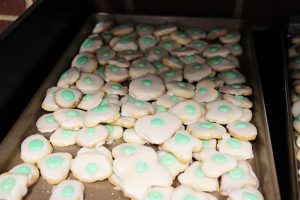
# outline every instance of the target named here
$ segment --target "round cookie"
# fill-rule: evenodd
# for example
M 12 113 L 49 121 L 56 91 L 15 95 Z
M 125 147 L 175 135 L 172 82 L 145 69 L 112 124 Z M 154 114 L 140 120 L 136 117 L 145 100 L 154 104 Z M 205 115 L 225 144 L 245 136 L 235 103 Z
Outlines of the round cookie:
M 21 163 L 12 168 L 9 172 L 9 173 L 22 175 L 26 175 L 28 179 L 28 186 L 30 186 L 34 184 L 38 181 L 39 175 L 39 171 L 37 167 L 32 164 L 28 163 Z
M 192 39 L 186 32 L 181 31 L 177 31 L 170 34 L 171 39 L 172 39 L 179 44 L 184 45 L 186 45 L 193 40 Z
M 57 185 L 52 188 L 52 192 L 51 196 L 49 200 L 59 200 L 68 199 L 72 199 L 76 200 L 83 199 L 85 187 L 80 181 L 74 180 L 66 180 Z
M 62 129 L 63 128 L 58 128 L 50 137 L 50 141 L 53 146 L 64 147 L 74 145 L 76 143 L 77 131 Z
M 112 156 L 115 158 L 126 156 L 128 156 L 133 154 L 137 152 L 137 150 L 140 151 L 146 152 L 148 154 L 150 150 L 150 154 L 153 153 L 153 149 L 150 147 L 144 146 L 139 144 L 129 143 L 123 143 L 116 146 L 112 149 Z
M 104 72 L 106 79 L 107 82 L 118 82 L 116 83 L 122 82 L 127 80 L 129 76 L 128 73 L 128 69 L 121 67 L 120 67 L 116 65 L 110 65 L 106 67 Z
M 138 50 L 138 47 L 133 37 L 128 36 L 124 35 L 126 36 L 117 37 L 113 38 L 110 42 L 110 47 L 115 51 L 120 52 L 118 51 L 129 50 L 134 50 L 134 51 Z
M 253 104 L 248 98 L 240 95 L 235 95 L 225 94 L 224 93 L 223 98 L 226 100 L 237 106 L 244 108 L 252 108 Z
M 244 76 L 242 74 L 235 70 L 231 70 L 233 71 L 227 71 L 218 73 L 217 77 L 221 79 L 226 83 L 224 84 L 242 84 L 246 82 L 246 80 Z
M 264 199 L 262 195 L 257 189 L 252 187 L 247 186 L 241 189 L 235 189 L 231 191 L 228 195 L 229 199 L 232 200 L 246 200 L 251 199 L 260 200 L 264 200 Z
M 170 34 L 176 31 L 177 31 L 177 27 L 173 25 L 169 24 L 164 24 L 166 25 L 163 25 L 155 29 L 153 33 L 156 37 L 159 37 Z
M 94 74 L 86 73 L 81 73 L 81 75 L 79 79 L 76 83 L 76 87 L 84 94 L 93 93 L 97 91 L 103 86 L 104 82 L 101 77 L 98 76 Z
M 121 114 L 123 116 L 127 116 L 132 117 L 137 119 L 146 115 L 153 114 L 154 114 L 154 108 L 151 103 L 142 101 L 140 100 L 130 100 L 128 101 L 122 105 Z
M 47 92 L 45 97 L 43 101 L 41 106 L 42 108 L 43 109 L 50 112 L 57 111 L 55 110 L 59 109 L 59 107 L 56 103 L 54 99 L 54 96 L 56 92 L 61 88 L 58 87 L 52 87 L 48 89 L 47 88 Z
M 170 68 L 175 70 L 182 69 L 184 67 L 184 63 L 178 59 L 179 58 L 172 56 L 168 56 L 170 57 L 164 57 L 162 61 L 163 64 Z
M 207 35 L 206 39 L 209 40 L 214 40 L 218 38 L 226 35 L 228 31 L 229 30 L 223 27 L 216 26 L 211 28 L 210 28 Z
M 237 84 L 233 84 L 231 85 L 226 85 L 219 88 L 219 91 L 227 94 L 236 95 L 240 95 L 247 96 L 252 95 L 252 88 L 248 86 L 244 85 Z
M 193 190 L 192 188 L 185 185 L 181 185 L 176 188 L 175 189 L 172 194 L 171 200 L 188 200 L 192 199 L 203 200 L 217 200 L 217 198 L 212 195 L 208 193 L 202 192 L 197 190 Z
M 147 141 L 138 135 L 133 128 L 129 129 L 126 129 L 123 134 L 123 140 L 128 143 L 140 144 L 142 145 L 146 144 Z
M 218 56 L 225 57 L 230 53 L 230 51 L 221 45 L 219 44 L 211 44 L 207 46 L 203 53 L 203 56 L 207 58 L 210 58 Z
M 152 104 L 155 110 L 155 113 L 168 111 L 168 108 L 165 107 L 157 104 L 158 103 L 154 102 Z
M 193 63 L 186 66 L 185 66 L 183 74 L 184 78 L 190 83 L 199 81 L 209 76 L 212 72 L 212 70 L 208 65 L 204 64 L 197 63 Z
M 229 134 L 233 136 L 235 138 L 241 140 L 247 140 L 252 141 L 250 140 L 255 140 L 255 139 L 257 135 L 257 131 L 256 127 L 252 124 L 248 122 L 237 121 L 235 122 L 229 123 L 226 128 L 228 129 Z
M 99 20 L 96 24 L 92 31 L 93 34 L 98 34 L 103 32 L 109 29 L 113 26 L 113 21 L 111 20 Z
M 214 87 L 202 85 L 201 84 L 197 84 L 196 86 L 194 98 L 193 98 L 196 102 L 201 103 L 206 103 L 214 101 L 219 97 L 219 93 Z
M 237 160 L 247 160 L 253 158 L 254 156 L 251 143 L 247 141 L 244 141 L 238 140 L 234 138 L 225 138 L 223 139 L 218 141 L 217 150 L 218 148 L 219 152 L 224 153 L 231 155 Z
M 101 49 L 97 51 L 96 50 L 96 55 L 98 62 L 100 65 L 104 65 L 108 64 L 108 61 L 112 59 L 116 56 L 116 53 L 112 50 L 109 48 L 103 48 Z
M 164 40 L 159 43 L 159 47 L 161 47 L 167 51 L 169 52 L 173 51 L 173 50 L 181 47 L 182 46 L 177 43 L 171 40 Z
M 187 131 L 188 131 L 195 137 L 199 139 L 205 140 L 216 139 L 226 138 L 230 137 L 226 130 L 223 126 L 216 123 L 213 123 L 205 121 L 201 121 L 199 122 L 195 122 L 187 126 Z
M 293 103 L 292 108 L 292 114 L 295 119 L 300 113 L 300 101 L 297 101 Z
M 197 121 L 201 118 L 203 112 L 201 106 L 196 102 L 192 100 L 185 100 L 175 104 L 174 106 L 169 109 L 169 112 L 174 114 L 178 116 L 184 124 L 190 124 Z
M 94 148 L 104 144 L 106 140 L 108 137 L 108 131 L 105 126 L 101 125 L 96 125 L 98 126 L 87 128 L 82 128 L 82 129 L 78 131 L 76 139 L 76 144 L 87 148 Z
M 86 153 L 91 152 L 95 152 L 106 156 L 112 161 L 113 161 L 112 154 L 110 150 L 103 146 L 98 146 L 100 147 L 91 148 L 87 148 L 83 147 L 77 151 L 77 155 Z
M 54 116 L 55 120 L 59 123 L 62 128 L 70 130 L 77 130 L 83 127 L 84 121 L 84 116 L 85 112 L 81 110 L 77 109 L 60 109 L 54 112 Z
M 138 40 L 139 49 L 142 51 L 144 51 L 155 46 L 157 42 L 156 38 L 151 35 L 145 35 L 141 36 Z
M 128 61 L 124 58 L 118 57 L 114 57 L 116 58 L 113 58 L 109 60 L 108 59 L 108 64 L 111 65 L 115 65 L 120 67 L 127 68 L 130 66 L 130 62 Z
M 123 128 L 121 126 L 109 124 L 105 124 L 107 125 L 104 125 L 108 132 L 108 134 L 107 143 L 122 138 L 123 134 Z
M 48 114 L 45 114 L 40 117 L 39 118 L 36 123 L 36 126 L 39 132 L 43 133 L 47 133 L 55 131 L 59 126 L 59 124 L 55 119 L 52 113 Z
M 58 90 L 57 90 L 54 96 L 55 103 L 60 107 L 63 108 L 75 108 L 79 103 L 81 99 L 82 95 L 82 94 L 79 90 L 75 89 L 68 88 L 68 89 L 63 88 Z
M 105 67 L 103 66 L 99 66 L 95 72 L 93 73 L 95 74 L 102 78 L 104 81 L 106 78 L 104 72 L 105 71 Z
M 147 193 L 143 199 L 144 200 L 152 200 L 156 199 L 167 200 L 171 199 L 171 196 L 174 189 L 173 187 L 151 187 L 151 188 Z
M 138 59 L 134 61 L 133 61 L 131 66 L 129 70 L 129 77 L 130 75 L 131 79 L 135 79 L 143 76 L 149 73 L 154 74 L 157 72 L 156 68 L 148 61 L 144 59 Z
M 134 24 L 130 22 L 123 22 L 119 24 L 118 24 L 111 29 L 111 32 L 115 35 L 119 36 L 120 35 L 124 35 L 132 33 L 134 30 Z
M 128 61 L 130 61 L 136 59 L 137 59 L 143 56 L 143 53 L 139 51 L 128 50 L 124 50 L 119 52 L 118 51 L 118 56 L 121 58 L 123 58 Z
M 68 88 L 72 85 L 79 79 L 80 75 L 80 73 L 78 69 L 74 67 L 73 67 L 69 69 L 62 74 L 59 79 L 57 83 L 57 86 L 63 88 Z
M 146 55 L 147 60 L 152 61 L 158 61 L 162 60 L 163 57 L 168 56 L 168 51 L 161 47 L 157 46 L 152 48 L 147 51 L 145 57 Z
M 127 87 L 122 85 L 119 83 L 115 83 L 107 82 L 101 89 L 102 91 L 107 93 L 108 94 L 127 95 L 126 94 L 128 93 L 128 89 Z
M 116 125 L 126 128 L 131 128 L 133 127 L 136 120 L 135 118 L 126 116 L 124 116 L 126 117 L 122 116 L 112 124 Z
M 183 82 L 179 81 L 176 81 L 172 82 L 166 83 L 166 87 L 168 91 L 167 93 L 170 95 L 173 95 L 185 98 L 192 98 L 194 95 L 195 86 L 190 83 Z
M 106 105 L 99 105 L 92 109 L 87 111 L 85 114 L 84 121 L 84 125 L 87 127 L 93 127 L 99 124 L 100 123 L 110 123 L 118 119 L 119 117 L 119 113 L 120 107 L 114 104 L 108 104 Z
M 241 34 L 239 32 L 235 31 L 229 31 L 226 33 L 227 34 L 219 38 L 222 43 L 226 44 L 230 44 L 239 42 L 241 38 Z
M 89 110 L 95 107 L 100 104 L 103 98 L 104 94 L 104 92 L 100 91 L 98 91 L 94 93 L 85 94 L 81 100 L 81 101 L 78 105 L 77 107 L 80 109 L 85 110 Z
M 110 43 L 109 42 L 113 39 L 114 35 L 109 31 L 105 31 L 100 34 L 100 35 L 103 39 L 103 40 L 106 45 Z
M 148 24 L 140 24 L 136 26 L 136 30 L 137 34 L 141 36 L 145 35 L 149 35 L 153 33 L 154 27 L 152 25 Z
M 183 77 L 182 75 L 182 71 L 180 70 L 176 70 L 170 69 L 166 71 L 159 75 L 163 78 L 163 79 L 165 83 L 171 82 L 174 81 L 182 81 Z
M 204 39 L 206 38 L 206 33 L 203 29 L 199 28 L 190 28 L 186 30 L 187 34 L 189 34 L 189 35 L 193 40 Z
M 297 133 L 300 133 L 300 115 L 299 115 L 294 119 L 293 124 L 293 126 Z
M 119 96 L 115 94 L 106 94 L 106 95 L 103 99 L 99 105 L 103 105 L 112 104 L 119 106 L 121 106 L 122 105 L 119 99 Z
M 238 67 L 231 61 L 227 58 L 219 56 L 215 56 L 207 59 L 207 62 L 210 67 L 217 72 L 222 72 L 232 70 Z
M 84 40 L 80 47 L 79 53 L 80 52 L 86 52 L 93 53 L 97 50 L 101 48 L 103 44 L 102 38 L 98 35 L 90 35 L 89 37 Z
M 97 59 L 94 55 L 94 54 L 89 53 L 85 52 L 82 52 L 75 56 L 71 64 L 72 67 L 76 67 L 78 69 L 82 72 L 91 73 L 95 71 L 97 67 Z
M 11 200 L 22 200 L 23 198 L 26 194 L 28 190 L 27 187 L 28 182 L 28 178 L 24 175 L 7 173 L 4 173 L 0 175 L 0 183 L 1 187 L 0 192 L 0 199 Z
M 22 143 L 21 146 L 21 159 L 25 162 L 33 164 L 42 158 L 52 153 L 53 149 L 50 143 L 44 136 L 37 134 L 27 137 Z
M 199 63 L 203 64 L 205 63 L 205 59 L 197 55 L 185 55 L 184 55 L 180 57 L 180 60 L 186 65 L 194 63 Z M 181 53 L 185 54 L 183 53 L 186 53 L 187 54 L 188 50 L 188 49 L 186 46 L 186 51 Z M 196 50 L 193 49 L 194 52 L 197 53 Z
M 167 93 L 161 96 L 157 99 L 156 104 L 162 106 L 166 108 L 170 108 L 172 107 L 177 103 L 183 100 L 184 100 L 184 98 L 172 95 L 170 95 Z
M 243 113 L 240 119 L 239 120 L 239 121 L 246 122 L 250 122 L 252 119 L 253 114 L 251 110 L 249 109 L 244 109 L 246 108 L 242 109 Z
M 215 139 L 211 139 L 209 140 L 201 140 L 202 144 L 202 149 L 211 149 L 216 150 L 217 142 L 217 140 Z M 198 153 L 193 153 L 193 158 L 198 161 L 201 161 L 201 152 L 196 152 Z
M 189 47 L 193 48 L 200 54 L 202 54 L 208 45 L 209 43 L 203 40 L 195 40 L 191 42 L 186 46 Z
M 239 56 L 243 54 L 243 49 L 241 45 L 237 43 L 233 43 L 235 44 L 227 44 L 226 43 L 225 48 L 227 48 L 233 56 Z

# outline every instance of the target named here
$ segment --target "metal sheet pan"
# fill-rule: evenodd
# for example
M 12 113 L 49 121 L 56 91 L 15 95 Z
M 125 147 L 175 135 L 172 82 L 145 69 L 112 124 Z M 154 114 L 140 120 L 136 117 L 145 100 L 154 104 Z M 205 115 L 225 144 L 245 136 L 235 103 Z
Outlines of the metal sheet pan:
M 222 26 L 241 31 L 243 38 L 241 42 L 245 52 L 240 60 L 241 64 L 240 70 L 247 77 L 247 82 L 253 89 L 252 101 L 254 102 L 254 106 L 252 110 L 254 115 L 252 122 L 257 126 L 259 133 L 257 138 L 253 144 L 255 158 L 250 162 L 260 182 L 260 189 L 266 200 L 281 200 L 278 184 L 268 126 L 261 85 L 251 34 L 244 20 L 234 19 L 202 18 L 180 17 L 144 16 L 132 15 L 116 15 L 102 13 L 98 13 L 89 17 L 68 48 L 57 64 L 54 66 L 53 70 L 45 80 L 15 124 L 1 144 L 0 147 L 0 172 L 5 172 L 15 165 L 21 162 L 20 156 L 20 144 L 27 136 L 37 132 L 35 125 L 36 119 L 44 113 L 40 107 L 42 101 L 48 88 L 56 84 L 58 78 L 62 72 L 69 68 L 72 59 L 77 53 L 81 43 L 90 33 L 97 19 L 111 18 L 118 22 L 127 21 L 129 20 L 135 23 L 141 23 L 160 24 L 169 23 L 177 25 L 180 27 L 200 27 L 207 29 L 213 26 Z M 125 199 L 121 192 L 112 189 L 112 187 L 107 181 L 90 184 L 85 184 L 86 188 L 85 195 L 85 200 L 100 199 Z M 25 199 L 31 200 L 42 199 L 48 199 L 51 194 L 51 186 L 47 184 L 44 180 L 40 178 L 37 184 L 30 188 L 28 193 Z M 62 149 L 68 151 L 74 155 L 77 153 L 78 147 L 73 146 Z M 62 148 L 54 148 L 54 152 L 58 152 Z

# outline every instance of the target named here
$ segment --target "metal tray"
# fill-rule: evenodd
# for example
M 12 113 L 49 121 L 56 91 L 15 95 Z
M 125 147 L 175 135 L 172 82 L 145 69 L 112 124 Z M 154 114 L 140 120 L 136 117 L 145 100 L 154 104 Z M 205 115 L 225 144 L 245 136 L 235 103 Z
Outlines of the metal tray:
M 254 102 L 252 122 L 257 126 L 259 133 L 256 140 L 252 143 L 255 157 L 251 162 L 252 167 L 260 182 L 260 189 L 266 200 L 281 200 L 278 184 L 273 155 L 262 91 L 258 68 L 256 60 L 252 38 L 250 31 L 244 21 L 239 19 L 198 18 L 186 17 L 173 17 L 151 16 L 129 15 L 119 15 L 102 13 L 98 13 L 90 16 L 57 64 L 54 66 L 52 71 L 43 83 L 6 137 L 0 145 L 0 173 L 4 172 L 21 162 L 20 155 L 20 146 L 22 141 L 28 136 L 37 132 L 35 123 L 39 116 L 45 113 L 40 107 L 46 92 L 47 88 L 56 85 L 57 80 L 61 73 L 69 67 L 72 59 L 78 52 L 81 43 L 90 33 L 97 19 L 111 18 L 118 22 L 127 21 L 129 20 L 135 23 L 141 23 L 160 24 L 169 23 L 177 25 L 180 27 L 200 27 L 207 29 L 213 26 L 224 26 L 228 28 L 241 31 L 243 36 L 241 43 L 245 52 L 241 57 L 241 72 L 247 77 L 247 84 L 253 88 L 253 92 L 252 101 Z M 91 184 L 86 184 L 85 197 L 86 200 L 99 199 L 126 199 L 121 192 L 114 190 L 108 181 L 104 181 Z M 46 199 L 50 198 L 52 186 L 48 185 L 41 177 L 38 182 L 34 186 L 30 188 L 25 198 L 29 200 Z M 79 148 L 75 146 L 64 148 L 63 149 L 75 155 Z M 55 147 L 53 152 L 60 152 L 62 148 Z

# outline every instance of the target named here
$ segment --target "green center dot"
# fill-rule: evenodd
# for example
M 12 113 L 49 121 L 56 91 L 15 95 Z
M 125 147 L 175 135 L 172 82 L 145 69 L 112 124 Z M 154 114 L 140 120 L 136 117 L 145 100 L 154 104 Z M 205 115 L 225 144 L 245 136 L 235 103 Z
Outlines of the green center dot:
M 90 38 L 88 38 L 84 40 L 83 44 L 82 44 L 84 48 L 88 48 L 91 47 L 92 43 L 93 45 L 94 40 Z
M 239 99 L 244 99 L 244 96 L 240 95 L 235 95 L 234 98 Z
M 119 90 L 123 87 L 118 83 L 113 83 L 112 85 L 111 83 L 111 88 L 117 90 Z
M 201 95 L 205 95 L 208 91 L 208 89 L 204 87 L 200 87 L 198 90 L 198 93 Z
M 98 21 L 100 22 L 97 22 L 96 26 L 97 28 L 102 27 L 104 23 L 102 21 Z
M 142 84 L 147 87 L 153 86 L 151 85 L 154 83 L 150 80 L 145 79 L 147 80 L 142 80 Z
M 176 162 L 176 158 L 173 154 L 166 152 L 168 153 L 165 153 L 162 157 L 161 156 L 159 160 L 161 161 L 159 162 L 165 165 L 171 165 L 175 163 Z
M 167 111 L 167 108 L 164 107 L 160 105 L 159 104 L 156 108 L 156 112 L 162 112 Z
M 162 43 L 164 47 L 171 48 L 175 45 L 174 44 L 172 41 L 165 41 Z
M 188 83 L 182 82 L 177 82 L 176 85 L 180 87 L 185 87 L 187 84 Z
M 145 37 L 142 39 L 145 44 L 153 44 L 154 43 L 154 39 L 151 37 Z
M 230 86 L 234 89 L 240 89 L 241 87 L 241 85 L 237 84 L 233 84 Z
M 226 78 L 233 79 L 237 77 L 238 75 L 236 72 L 232 71 L 228 71 L 226 72 L 222 72 L 221 75 L 222 76 Z
M 175 135 L 175 141 L 180 144 L 185 144 L 189 143 L 190 139 L 191 138 L 183 134 L 178 133 L 178 134 Z
M 248 124 L 250 123 L 244 122 L 239 121 L 241 122 L 236 122 L 235 125 L 239 128 L 246 128 L 250 125 Z
M 229 138 L 227 141 L 227 143 L 230 147 L 235 148 L 240 148 L 241 146 L 241 142 L 238 140 L 234 138 Z
M 155 118 L 151 120 L 150 124 L 155 127 L 159 127 L 163 125 L 164 125 L 164 121 L 162 119 L 158 118 Z
M 120 151 L 126 154 L 131 154 L 136 151 L 136 147 L 130 146 L 124 146 L 120 149 L 122 150 Z
M 195 56 L 193 55 L 188 55 L 190 56 L 185 56 L 184 59 L 188 61 L 194 61 L 195 60 Z
M 119 68 L 121 67 L 114 65 L 110 67 L 111 71 L 116 72 L 117 72 L 121 69 Z
M 241 48 L 242 47 L 238 44 L 234 44 L 233 46 L 232 44 L 232 48 L 235 50 L 240 50 Z
M 128 49 L 130 50 L 125 50 L 124 52 L 128 54 L 133 54 L 134 52 L 135 51 Z
M 88 63 L 88 57 L 86 56 L 81 56 L 77 59 L 76 63 L 80 65 L 83 65 Z
M 299 114 L 296 118 L 297 121 L 300 121 L 300 116 Z
M 16 180 L 12 177 L 8 177 L 6 178 L 2 181 L 1 186 L 2 190 L 7 191 L 11 191 L 15 185 L 16 184 Z
M 243 198 L 243 200 L 258 200 L 259 198 L 258 199 L 257 195 L 254 194 L 249 192 L 243 192 L 242 196 Z
M 146 198 L 148 200 L 163 200 L 164 198 L 163 199 L 163 194 L 161 192 L 157 191 L 153 191 L 149 193 Z
M 93 94 L 86 94 L 85 96 L 84 94 L 83 100 L 90 100 L 93 96 Z
M 144 104 L 144 102 L 139 100 L 135 100 L 137 101 L 134 101 L 134 105 L 139 106 L 143 106 Z
M 72 130 L 68 130 L 64 129 L 62 131 L 62 135 L 66 137 L 73 135 L 74 132 Z
M 153 63 L 156 68 L 159 69 L 163 68 L 163 64 L 159 61 L 154 61 Z
M 146 67 L 146 63 L 143 61 L 141 61 L 137 63 L 138 67 L 142 68 Z
M 53 156 L 49 158 L 48 158 L 46 162 L 47 167 L 52 168 L 56 168 L 62 165 L 63 163 L 63 158 L 60 156 Z
M 176 73 L 176 71 L 174 70 L 167 70 L 169 71 L 165 72 L 165 76 L 170 77 L 175 75 Z
M 68 77 L 69 73 L 68 72 L 64 72 L 60 77 L 60 79 L 64 79 Z
M 198 47 L 202 47 L 204 43 L 203 42 L 198 40 L 199 41 L 195 41 L 195 46 Z
M 136 170 L 141 173 L 145 173 L 148 169 L 148 166 L 146 162 L 140 161 L 136 163 Z
M 224 59 L 223 57 L 217 56 L 218 57 L 214 57 L 209 60 L 210 63 L 216 65 L 217 65 L 221 64 Z
M 220 50 L 221 49 L 217 46 L 211 46 L 210 48 L 209 46 L 209 51 L 214 52 L 216 52 Z
M 192 194 L 189 194 L 185 196 L 181 199 L 184 200 L 197 200 L 197 197 L 196 196 Z
M 225 37 L 228 38 L 233 38 L 234 37 L 234 33 L 230 32 L 228 33 L 227 33 Z
M 98 75 L 103 76 L 104 76 L 104 67 L 99 67 L 97 70 Z
M 101 55 L 103 57 L 107 57 L 111 55 L 113 53 L 111 51 L 107 50 L 106 50 L 102 52 Z
M 71 117 L 77 117 L 81 114 L 76 110 L 67 110 L 66 115 L 66 116 Z
M 72 197 L 74 195 L 75 191 L 74 187 L 71 185 L 67 185 L 69 186 L 65 186 L 62 191 L 62 196 L 66 198 Z
M 131 40 L 129 37 L 125 36 L 123 37 L 121 37 L 120 41 L 122 44 L 126 44 L 132 41 Z
M 226 156 L 225 156 L 221 154 L 217 154 L 213 156 L 212 155 L 212 160 L 217 163 L 225 163 L 227 160 Z
M 75 95 L 73 91 L 69 90 L 65 89 L 67 90 L 63 90 L 62 93 L 62 98 L 65 100 L 69 101 L 73 101 L 75 99 Z
M 219 106 L 218 109 L 220 112 L 227 112 L 231 111 L 232 108 L 231 107 L 226 105 L 221 105 L 223 106 Z
M 109 134 L 112 134 L 114 130 L 114 126 L 109 124 L 108 124 L 104 126 L 107 128 L 105 129 L 107 129 Z
M 200 124 L 199 124 L 201 128 L 205 128 L 212 129 L 216 127 L 215 124 L 208 122 L 200 122 Z
M 139 28 L 143 31 L 148 31 L 152 28 L 151 27 L 150 25 L 144 25 Z
M 203 140 L 202 143 L 203 148 L 205 149 L 209 148 L 209 141 L 207 140 Z
M 57 122 L 56 121 L 53 114 L 48 114 L 50 115 L 46 116 L 46 122 L 51 123 Z
M 205 176 L 203 172 L 200 167 L 197 167 L 195 170 L 195 175 L 200 178 L 204 178 Z
M 245 175 L 245 174 L 244 170 L 239 167 L 236 167 L 236 168 L 228 172 L 228 176 L 233 179 L 240 179 L 244 177 Z
M 92 78 L 87 76 L 88 77 L 84 77 L 83 81 L 85 82 L 83 83 L 89 84 L 93 84 L 93 79 Z
M 105 105 L 100 105 L 96 107 L 91 110 L 96 113 L 101 113 L 105 111 L 109 110 L 109 106 Z
M 193 64 L 192 67 L 193 69 L 197 70 L 201 69 L 202 65 L 200 64 Z
M 170 97 L 171 100 L 176 102 L 180 100 L 179 99 L 177 96 L 174 95 Z
M 189 114 L 195 114 L 196 112 L 196 110 L 194 106 L 192 105 L 186 105 L 184 108 L 185 112 L 187 112 Z
M 91 128 L 93 127 L 89 128 L 86 128 L 85 132 L 87 136 L 93 136 L 95 133 L 95 128 Z
M 103 99 L 100 104 L 102 106 L 106 105 L 110 103 L 109 99 Z
M 159 55 L 163 53 L 163 51 L 159 48 L 155 48 L 154 53 Z
M 173 62 L 176 63 L 180 62 L 179 61 L 176 57 L 171 56 L 169 59 Z
M 187 37 L 187 34 L 183 32 L 180 32 L 178 35 L 180 36 L 178 37 L 185 38 Z
M 16 173 L 19 174 L 26 174 L 26 175 L 31 173 L 31 168 L 27 166 L 22 166 L 18 168 L 17 167 Z
M 210 29 L 209 33 L 215 33 L 220 31 L 221 30 L 217 27 L 213 27 L 215 28 Z
M 38 151 L 42 149 L 44 145 L 44 142 L 42 140 L 38 139 L 36 139 L 32 140 L 29 144 L 29 149 L 33 151 Z
M 88 173 L 93 174 L 97 172 L 99 167 L 96 163 L 92 162 L 87 164 L 85 169 Z

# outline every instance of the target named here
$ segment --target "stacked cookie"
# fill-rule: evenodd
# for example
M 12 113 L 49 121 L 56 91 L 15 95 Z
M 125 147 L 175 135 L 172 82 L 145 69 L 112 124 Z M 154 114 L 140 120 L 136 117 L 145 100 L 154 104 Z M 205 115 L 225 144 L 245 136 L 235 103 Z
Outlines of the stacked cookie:
M 51 199 L 81 199 L 85 188 L 82 183 L 93 183 L 108 179 L 115 189 L 123 191 L 125 196 L 132 199 L 163 200 L 211 200 L 226 197 L 230 200 L 264 199 L 258 190 L 259 183 L 248 161 L 254 157 L 251 142 L 257 137 L 257 128 L 251 123 L 252 115 L 251 109 L 253 105 L 249 97 L 252 93 L 252 88 L 246 85 L 246 79 L 239 71 L 239 56 L 244 52 L 239 42 L 242 36 L 239 32 L 221 27 L 213 27 L 207 32 L 198 27 L 182 29 L 170 24 L 157 27 L 147 24 L 135 25 L 129 21 L 114 25 L 112 20 L 99 20 L 95 26 L 90 36 L 83 41 L 78 54 L 74 58 L 69 69 L 60 76 L 56 86 L 49 88 L 42 103 L 42 108 L 49 113 L 40 116 L 36 123 L 39 134 L 32 135 L 25 139 L 21 146 L 21 158 L 25 163 L 18 165 L 9 172 L 0 176 L 0 183 L 5 185 L 7 181 L 14 180 L 17 184 L 8 183 L 4 192 L 0 191 L 0 199 L 16 195 L 21 199 L 27 192 L 27 186 L 34 184 L 39 176 L 39 171 L 48 184 L 59 184 L 53 188 Z M 74 159 L 66 147 L 76 145 L 81 147 Z M 70 171 L 76 180 L 66 180 Z M 49 141 L 43 134 L 50 134 Z M 28 171 L 19 169 L 28 166 Z M 52 151 L 58 147 L 60 152 Z

